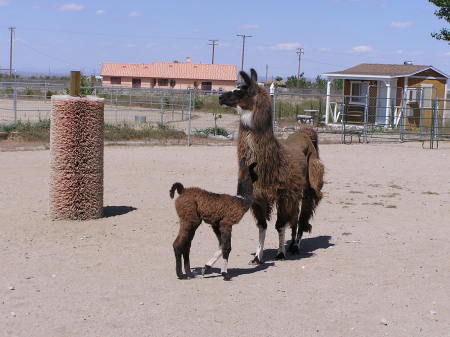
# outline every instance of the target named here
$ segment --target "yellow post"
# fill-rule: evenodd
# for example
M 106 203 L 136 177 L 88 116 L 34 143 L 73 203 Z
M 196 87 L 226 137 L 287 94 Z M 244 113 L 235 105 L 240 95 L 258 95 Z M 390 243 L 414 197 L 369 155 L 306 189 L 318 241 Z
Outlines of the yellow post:
M 74 96 L 79 97 L 80 95 L 80 82 L 81 78 L 80 71 L 71 71 L 70 82 L 70 93 L 69 91 L 70 96 Z

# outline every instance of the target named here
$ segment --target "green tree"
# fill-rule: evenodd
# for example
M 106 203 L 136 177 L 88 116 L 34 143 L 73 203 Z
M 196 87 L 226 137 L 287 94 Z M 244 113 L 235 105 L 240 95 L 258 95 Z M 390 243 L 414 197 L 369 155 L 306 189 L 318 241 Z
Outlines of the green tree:
M 434 5 L 438 7 L 438 8 L 434 13 L 439 19 L 443 19 L 447 21 L 449 24 L 450 20 L 450 1 L 448 0 L 430 0 L 428 1 L 434 4 Z M 437 33 L 432 33 L 431 36 L 439 40 L 450 41 L 450 30 L 444 27 Z
M 282 81 L 282 77 L 281 76 L 277 76 L 273 79 L 275 79 L 275 81 Z
M 315 80 L 315 84 L 316 88 L 321 89 L 325 89 L 327 85 L 327 81 L 324 79 L 319 75 L 318 74 Z

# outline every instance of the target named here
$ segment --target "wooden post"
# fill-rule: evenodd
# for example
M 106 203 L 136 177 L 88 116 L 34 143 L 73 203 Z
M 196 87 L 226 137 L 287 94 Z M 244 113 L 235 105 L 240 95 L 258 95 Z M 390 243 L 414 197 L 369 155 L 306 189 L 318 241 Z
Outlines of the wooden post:
M 70 90 L 69 92 L 70 96 L 74 96 L 79 97 L 80 95 L 80 82 L 81 78 L 80 71 L 71 71 L 70 82 Z

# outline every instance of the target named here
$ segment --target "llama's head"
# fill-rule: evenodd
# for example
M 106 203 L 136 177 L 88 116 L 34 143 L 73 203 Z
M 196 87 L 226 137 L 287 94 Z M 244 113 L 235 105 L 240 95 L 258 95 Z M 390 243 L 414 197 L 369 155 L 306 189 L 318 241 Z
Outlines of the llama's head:
M 219 98 L 219 103 L 230 107 L 234 107 L 240 115 L 241 125 L 243 128 L 255 131 L 263 131 L 268 129 L 272 129 L 272 114 L 271 101 L 265 89 L 259 87 L 257 83 L 257 74 L 255 70 L 251 68 L 250 75 L 242 71 L 240 72 L 243 82 L 236 90 L 222 94 Z
M 255 168 L 258 163 L 254 162 L 252 164 L 248 165 L 245 164 L 245 157 L 240 162 L 239 176 L 238 179 L 237 195 L 245 200 L 248 205 L 250 205 L 252 201 L 253 191 L 253 183 L 257 181 L 258 177 L 257 173 L 255 172 Z

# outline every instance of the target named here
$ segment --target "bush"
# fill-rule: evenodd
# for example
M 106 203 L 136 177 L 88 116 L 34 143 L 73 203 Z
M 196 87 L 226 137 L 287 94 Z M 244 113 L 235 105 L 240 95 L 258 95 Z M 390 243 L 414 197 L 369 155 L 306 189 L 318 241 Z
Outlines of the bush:
M 228 137 L 230 133 L 229 133 L 225 128 L 219 127 L 215 129 L 214 127 L 208 127 L 210 128 L 200 129 L 195 129 L 194 134 L 195 135 L 201 137 L 206 137 L 209 135 L 219 135 L 223 136 Z

